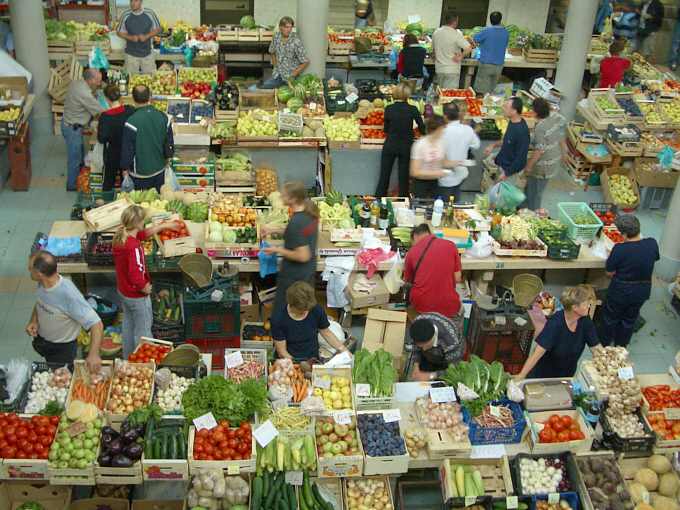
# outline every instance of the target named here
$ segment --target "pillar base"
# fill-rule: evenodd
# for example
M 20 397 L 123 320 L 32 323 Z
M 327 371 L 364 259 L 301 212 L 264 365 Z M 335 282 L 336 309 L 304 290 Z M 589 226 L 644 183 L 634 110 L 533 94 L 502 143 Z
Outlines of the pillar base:
M 660 260 L 655 263 L 653 275 L 663 281 L 671 282 L 675 280 L 680 270 L 680 260 L 675 260 L 662 255 L 661 254 Z

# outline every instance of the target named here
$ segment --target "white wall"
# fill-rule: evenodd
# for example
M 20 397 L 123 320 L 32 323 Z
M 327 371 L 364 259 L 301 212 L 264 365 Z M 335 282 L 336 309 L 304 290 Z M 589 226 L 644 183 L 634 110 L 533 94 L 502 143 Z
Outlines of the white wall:
M 387 19 L 395 23 L 406 22 L 409 15 L 419 14 L 423 23 L 434 29 L 439 28 L 442 8 L 442 0 L 422 0 L 415 2 L 412 0 L 389 0 Z
M 550 2 L 546 0 L 489 0 L 489 7 L 488 14 L 494 11 L 498 11 L 502 13 L 503 17 L 502 23 L 505 25 L 514 24 L 521 28 L 525 28 L 535 32 L 544 32 L 546 28 L 546 24 L 550 6 Z M 487 25 L 489 24 L 487 14 Z
M 159 18 L 166 20 L 170 26 L 177 21 L 182 20 L 192 25 L 200 25 L 200 0 L 143 0 L 143 6 L 153 10 Z M 116 6 L 116 18 L 119 18 L 122 13 L 129 9 L 129 5 L 124 6 Z
M 272 25 L 277 27 L 281 18 L 285 16 L 290 16 L 296 23 L 297 11 L 297 0 L 254 0 L 254 17 L 257 23 L 261 25 Z

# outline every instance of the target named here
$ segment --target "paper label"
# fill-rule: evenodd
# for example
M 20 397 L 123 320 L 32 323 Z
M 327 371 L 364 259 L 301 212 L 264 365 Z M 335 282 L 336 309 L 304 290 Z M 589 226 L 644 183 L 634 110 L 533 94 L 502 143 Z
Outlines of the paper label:
M 265 115 L 263 115 L 262 118 L 263 121 L 267 122 L 271 122 L 270 117 Z
M 370 397 L 370 384 L 357 384 L 355 389 L 356 393 L 357 396 L 364 397 Z
M 393 410 L 389 410 L 383 411 L 383 416 L 385 423 L 395 422 L 396 421 L 400 421 L 401 419 L 401 414 L 399 409 L 391 409 Z
M 560 503 L 559 502 L 560 498 L 559 493 L 549 493 L 548 496 L 548 503 L 552 505 Z
M 500 411 L 498 407 L 496 406 L 490 405 L 489 408 L 491 416 L 500 417 Z
M 65 429 L 71 438 L 75 437 L 76 436 L 81 433 L 85 432 L 87 429 L 87 425 L 81 421 L 74 423 Z
M 664 409 L 663 412 L 667 420 L 680 420 L 680 408 L 671 408 L 667 409 Z
M 227 469 L 227 474 L 231 476 L 235 475 L 239 475 L 240 471 L 240 466 L 236 464 L 228 464 Z
M 338 103 L 336 104 L 340 105 L 345 104 L 345 101 L 344 100 L 340 100 L 336 102 Z
M 310 104 L 308 105 L 310 110 L 315 110 L 317 108 L 317 104 L 313 102 L 312 103 L 308 103 Z
M 500 458 L 507 454 L 504 445 L 500 444 L 492 444 L 490 445 L 473 445 L 471 449 L 470 458 L 473 459 L 493 459 Z
M 240 351 L 234 351 L 226 356 L 226 365 L 228 369 L 231 369 L 244 364 L 242 355 Z
M 636 376 L 634 376 L 633 368 L 631 367 L 623 367 L 618 370 L 618 374 L 620 378 L 625 379 L 632 379 Z
M 476 496 L 466 496 L 465 499 L 465 506 L 468 507 L 476 504 L 477 498 Z
M 194 425 L 197 431 L 204 429 L 211 430 L 217 426 L 217 423 L 211 411 L 193 420 Z
M 331 384 L 330 380 L 315 376 L 314 379 L 313 386 L 316 387 L 323 389 L 330 389 Z
M 351 418 L 349 412 L 345 410 L 334 413 L 334 420 L 337 424 L 342 425 L 347 425 L 351 423 Z
M 506 497 L 506 507 L 508 510 L 512 510 L 518 508 L 518 497 L 516 496 L 508 496 L 510 497 Z
M 347 102 L 351 103 L 355 102 L 358 98 L 358 96 L 357 94 L 352 92 L 348 95 L 345 98 Z
M 174 116 L 181 119 L 184 118 L 184 115 L 180 113 L 181 114 L 177 114 Z
M 278 431 L 271 422 L 272 421 L 268 420 L 266 422 L 255 430 L 252 434 L 263 449 L 265 447 L 280 434 Z
M 649 504 L 650 499 L 649 494 L 647 491 L 644 491 L 642 495 L 643 503 L 645 504 Z
M 198 121 L 202 120 L 203 117 L 201 116 L 195 116 L 195 120 L 199 120 Z
M 286 484 L 297 486 L 301 486 L 303 482 L 303 471 L 292 471 L 290 472 L 286 472 L 284 480 Z
M 449 386 L 443 387 L 436 387 L 430 388 L 430 397 L 433 403 L 438 403 L 451 402 L 456 401 L 456 397 L 455 393 L 454 388 Z

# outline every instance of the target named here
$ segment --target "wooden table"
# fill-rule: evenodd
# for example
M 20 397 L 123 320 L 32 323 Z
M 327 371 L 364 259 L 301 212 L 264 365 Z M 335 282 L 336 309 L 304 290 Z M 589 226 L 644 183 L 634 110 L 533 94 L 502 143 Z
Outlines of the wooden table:
M 580 170 L 577 176 L 577 179 L 581 179 L 582 174 L 588 169 L 588 175 L 585 184 L 584 191 L 587 191 L 591 174 L 599 167 L 607 165 L 611 166 L 613 159 L 611 153 L 606 157 L 598 157 L 591 154 L 584 148 L 582 149 L 580 145 L 577 145 L 576 150 L 584 156 L 585 164 Z

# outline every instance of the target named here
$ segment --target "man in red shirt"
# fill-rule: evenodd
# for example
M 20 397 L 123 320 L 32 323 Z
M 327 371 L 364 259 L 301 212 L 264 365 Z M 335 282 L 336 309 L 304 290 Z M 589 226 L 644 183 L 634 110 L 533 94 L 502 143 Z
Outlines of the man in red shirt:
M 411 236 L 412 247 L 406 255 L 405 264 L 405 279 L 414 282 L 410 292 L 410 299 L 412 307 L 420 314 L 431 312 L 436 312 L 453 319 L 462 331 L 464 318 L 463 308 L 458 294 L 456 290 L 456 283 L 460 281 L 462 276 L 462 265 L 460 255 L 456 246 L 453 242 L 439 238 L 432 234 L 427 224 L 421 224 L 413 229 Z M 417 270 L 415 269 L 422 255 L 422 260 Z
M 616 84 L 622 82 L 624 71 L 630 68 L 632 64 L 630 60 L 622 58 L 620 56 L 625 46 L 620 41 L 616 41 L 610 45 L 609 51 L 611 56 L 602 60 L 600 66 L 600 70 L 602 77 L 599 88 L 614 88 Z

